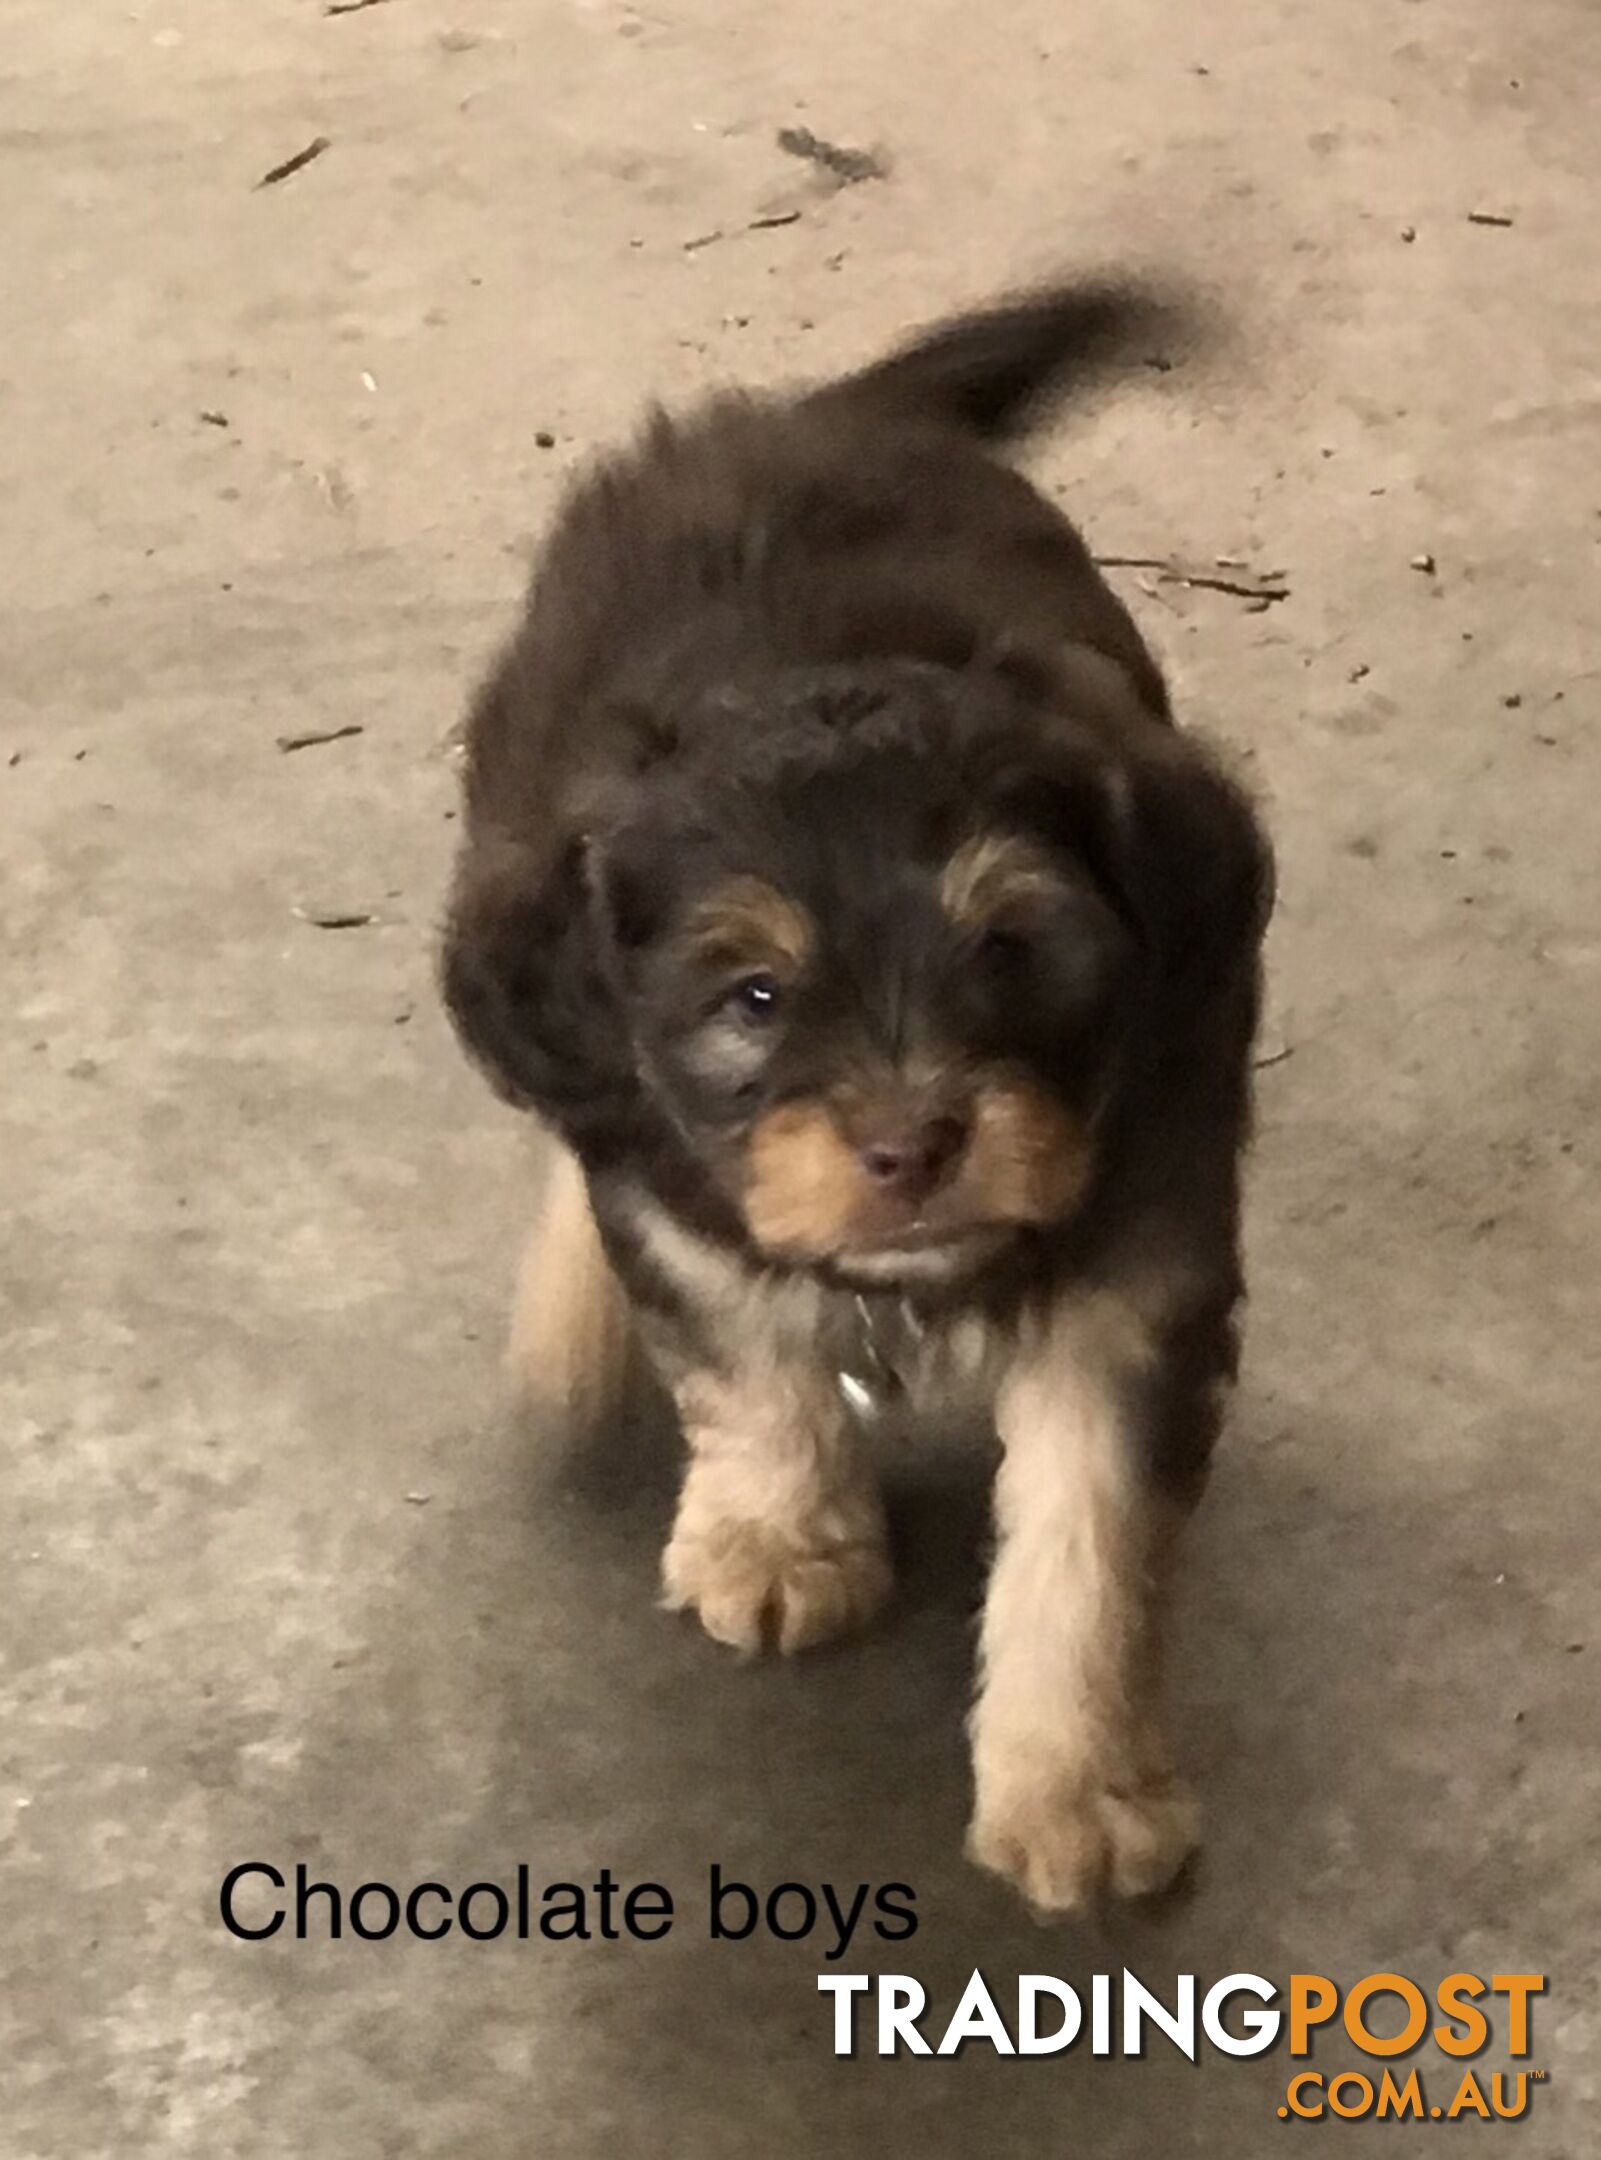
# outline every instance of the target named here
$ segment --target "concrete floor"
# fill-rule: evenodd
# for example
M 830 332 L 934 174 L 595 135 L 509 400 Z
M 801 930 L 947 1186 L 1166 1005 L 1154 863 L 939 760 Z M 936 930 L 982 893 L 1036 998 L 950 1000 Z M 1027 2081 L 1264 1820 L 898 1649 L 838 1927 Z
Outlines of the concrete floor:
M 917 1974 L 947 2011 L 968 1970 L 1175 1973 L 1544 1970 L 1532 2119 L 1479 2134 L 1535 2160 L 1596 2151 L 1601 1854 L 1595 1294 L 1601 925 L 1594 107 L 1599 25 L 1591 0 L 1295 0 L 744 8 L 702 0 L 409 0 L 330 17 L 312 0 L 143 0 L 102 10 L 2 0 L 6 284 L 0 363 L 0 796 L 4 817 L 4 1589 L 0 1596 L 0 2156 L 192 2156 L 1007 2155 L 1276 2153 L 1286 2059 L 997 2062 L 834 2061 L 815 1944 L 708 1942 L 697 1897 L 712 1860 L 748 1880 L 913 1884 L 922 1926 L 845 1964 Z M 638 1478 L 559 1475 L 501 1408 L 497 1337 L 531 1177 L 522 1136 L 456 1056 L 429 981 L 456 779 L 446 739 L 564 477 L 654 394 L 829 369 L 905 325 L 1057 261 L 1177 263 L 1218 293 L 1237 328 L 1224 361 L 1139 380 L 1064 431 L 1042 456 L 1105 553 L 1239 559 L 1290 582 L 1273 606 L 1123 577 L 1189 714 L 1243 750 L 1272 804 L 1284 873 L 1251 1224 L 1255 1294 L 1249 1365 L 1229 1447 L 1191 1547 L 1176 1722 L 1211 1822 L 1203 1874 L 1185 1902 L 1042 1934 L 962 1862 L 964 1704 L 987 1464 L 978 1447 L 895 1464 L 907 1585 L 889 1624 L 859 1646 L 790 1667 L 740 1667 L 651 1606 L 668 1455 L 641 1439 Z M 256 1857 L 357 1881 L 586 1872 L 665 1881 L 685 1915 L 659 1943 L 241 1944 L 218 1924 L 222 1874 Z M 790 122 L 889 153 L 891 176 L 823 197 L 773 139 Z M 1296 2134 L 1394 2155 L 1419 2133 L 1331 2123 Z M 276 188 L 251 183 L 318 134 L 326 155 Z M 278 736 L 345 724 L 362 734 L 285 754 Z

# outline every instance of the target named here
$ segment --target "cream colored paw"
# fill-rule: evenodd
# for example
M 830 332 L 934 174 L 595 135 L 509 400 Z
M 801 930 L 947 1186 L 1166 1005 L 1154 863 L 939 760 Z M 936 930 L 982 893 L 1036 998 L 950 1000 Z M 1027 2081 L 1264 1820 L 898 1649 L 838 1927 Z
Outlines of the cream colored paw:
M 892 1584 L 891 1564 L 881 1539 L 810 1546 L 795 1534 L 758 1522 L 727 1521 L 691 1530 L 676 1530 L 663 1558 L 664 1603 L 672 1610 L 695 1609 L 705 1630 L 713 1639 L 749 1653 L 772 1647 L 786 1654 L 810 1648 L 865 1625 L 886 1603 Z
M 1065 1768 L 1002 1783 L 994 1792 L 981 1791 L 968 1839 L 969 1858 L 1009 1881 L 1039 1914 L 1081 1911 L 1104 1889 L 1124 1898 L 1152 1895 L 1171 1884 L 1198 1843 L 1198 1809 L 1183 1783 L 1173 1778 L 1119 1787 Z

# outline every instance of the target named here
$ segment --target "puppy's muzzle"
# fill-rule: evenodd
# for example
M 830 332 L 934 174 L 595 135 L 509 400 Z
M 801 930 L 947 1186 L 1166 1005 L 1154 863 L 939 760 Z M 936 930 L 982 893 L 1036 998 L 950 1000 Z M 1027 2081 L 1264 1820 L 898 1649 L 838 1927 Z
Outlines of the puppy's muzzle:
M 869 1182 L 883 1196 L 916 1210 L 954 1175 L 971 1136 L 971 1119 L 965 1115 L 906 1116 L 875 1118 L 847 1134 L 857 1148 L 859 1160 Z

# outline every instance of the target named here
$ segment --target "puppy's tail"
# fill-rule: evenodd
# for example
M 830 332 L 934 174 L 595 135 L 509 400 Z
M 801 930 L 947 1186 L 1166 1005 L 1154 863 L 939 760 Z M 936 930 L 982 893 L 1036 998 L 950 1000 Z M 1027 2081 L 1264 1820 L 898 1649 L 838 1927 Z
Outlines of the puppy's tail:
M 513 1311 L 507 1360 L 520 1403 L 557 1428 L 564 1440 L 582 1440 L 598 1434 L 632 1407 L 641 1372 L 627 1300 L 608 1262 L 594 1218 L 583 1174 L 575 1158 L 564 1147 L 554 1152 L 539 1214 L 522 1262 Z
M 1046 407 L 1096 378 L 1140 365 L 1170 367 L 1170 347 L 1196 325 L 1194 306 L 1132 284 L 1088 282 L 1021 296 L 934 327 L 878 363 L 819 392 L 819 401 L 871 406 L 939 419 L 986 439 L 1003 440 L 1023 434 L 1043 418 Z

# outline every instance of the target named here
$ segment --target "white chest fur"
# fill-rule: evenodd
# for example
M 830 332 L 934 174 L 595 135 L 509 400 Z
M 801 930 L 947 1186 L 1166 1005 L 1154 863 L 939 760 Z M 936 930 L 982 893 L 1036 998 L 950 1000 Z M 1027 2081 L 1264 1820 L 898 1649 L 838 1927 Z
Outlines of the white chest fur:
M 750 1264 L 700 1236 L 646 1199 L 633 1209 L 633 1226 L 650 1261 L 686 1300 L 725 1354 L 754 1362 L 800 1365 L 827 1372 L 854 1416 L 871 1421 L 894 1412 L 988 1411 L 1013 1339 L 979 1314 L 957 1308 L 928 1317 L 916 1300 L 887 1287 L 851 1291 L 830 1286 L 804 1273 Z

